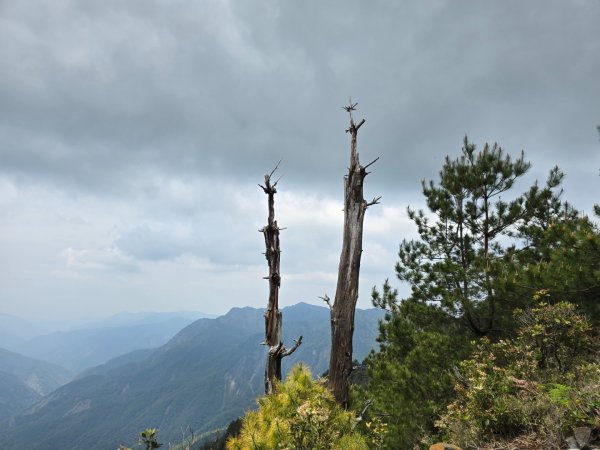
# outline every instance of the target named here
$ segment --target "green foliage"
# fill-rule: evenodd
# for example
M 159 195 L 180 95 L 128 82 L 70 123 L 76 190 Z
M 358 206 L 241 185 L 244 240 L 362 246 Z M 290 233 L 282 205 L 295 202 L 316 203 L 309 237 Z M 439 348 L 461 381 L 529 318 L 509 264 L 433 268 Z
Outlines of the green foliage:
M 148 428 L 140 433 L 140 437 L 139 442 L 144 446 L 146 450 L 150 450 L 159 448 L 163 445 L 158 442 L 157 437 L 158 429 L 154 428 Z
M 600 321 L 600 234 L 596 226 L 561 199 L 560 185 L 564 175 L 557 167 L 552 169 L 544 185 L 534 184 L 519 194 L 510 193 L 514 184 L 531 167 L 522 154 L 514 160 L 497 145 L 486 145 L 480 152 L 465 138 L 462 154 L 456 159 L 446 158 L 438 182 L 422 183 L 428 212 L 409 210 L 409 216 L 415 223 L 420 238 L 401 243 L 396 271 L 398 278 L 411 286 L 411 296 L 400 301 L 396 292 L 386 280 L 381 291 L 373 290 L 373 305 L 388 311 L 380 327 L 381 351 L 368 357 L 370 381 L 365 395 L 374 400 L 373 412 L 385 418 L 389 429 L 386 441 L 387 448 L 411 448 L 437 437 L 434 421 L 460 394 L 453 386 L 460 361 L 466 360 L 461 370 L 473 375 L 472 410 L 466 412 L 473 429 L 518 430 L 538 399 L 548 406 L 548 398 L 532 396 L 521 411 L 515 404 L 515 384 L 502 369 L 509 356 L 516 366 L 522 362 L 521 372 L 529 367 L 531 373 L 544 373 L 547 379 L 535 382 L 563 384 L 563 377 L 585 352 L 579 337 L 586 325 L 578 321 L 574 312 L 562 303 L 555 310 L 549 305 L 542 306 L 539 302 L 556 303 L 562 298 L 569 298 L 590 315 L 592 323 Z M 500 353 L 496 346 L 506 345 L 502 338 L 513 336 L 517 329 L 532 319 L 531 314 L 540 319 L 526 328 L 533 335 L 523 332 L 519 339 L 522 352 L 526 348 L 531 359 L 517 357 L 510 352 Z M 564 403 L 583 390 L 552 390 L 555 399 L 562 392 Z M 532 294 L 545 288 L 539 300 L 532 300 Z M 514 309 L 529 311 L 516 318 Z M 489 412 L 477 416 L 474 411 Z M 527 395 L 521 388 L 519 396 Z
M 558 448 L 567 432 L 574 426 L 593 423 L 600 418 L 600 370 L 593 346 L 592 331 L 586 319 L 576 311 L 574 305 L 564 302 L 553 305 L 541 302 L 538 307 L 519 314 L 518 320 L 521 325 L 515 338 L 492 343 L 485 338 L 478 341 L 471 358 L 460 363 L 459 368 L 460 375 L 455 384 L 456 398 L 450 405 L 437 424 L 447 439 L 467 448 L 481 448 L 486 442 L 522 435 L 535 435 L 544 440 L 546 448 Z
M 213 437 L 216 433 L 216 437 L 214 437 L 198 447 L 189 446 L 191 448 L 201 450 L 226 450 L 226 443 L 229 438 L 239 435 L 241 429 L 242 423 L 241 417 L 237 419 L 230 422 L 226 429 L 213 432 Z M 183 448 L 180 450 L 188 450 Z
M 456 321 L 439 308 L 410 300 L 401 303 L 389 302 L 396 294 L 385 282 L 382 295 L 375 293 L 375 301 L 383 302 L 386 297 L 391 309 L 380 326 L 380 351 L 368 356 L 369 382 L 364 396 L 373 399 L 372 416 L 383 417 L 387 425 L 388 432 L 385 438 L 385 448 L 412 448 L 413 442 L 418 442 L 434 433 L 434 418 L 443 411 L 453 397 L 453 381 L 450 368 L 468 355 L 469 339 L 463 328 L 457 325 Z
M 319 382 L 313 380 L 310 371 L 300 364 L 292 369 L 285 382 L 278 385 L 276 392 L 259 399 L 259 410 L 247 412 L 243 419 L 242 427 L 239 436 L 230 438 L 227 443 L 228 450 L 263 449 L 367 449 L 367 443 L 364 437 L 354 430 L 355 422 L 355 413 L 341 409 L 327 388 Z
M 546 222 L 559 208 L 560 202 L 554 190 L 561 182 L 563 175 L 558 168 L 552 170 L 545 188 L 540 189 L 536 183 L 526 192 L 506 201 L 507 194 L 517 179 L 525 174 L 530 167 L 523 154 L 515 161 L 497 145 L 485 145 L 482 151 L 476 152 L 476 147 L 465 138 L 462 155 L 453 161 L 447 157 L 440 173 L 440 182 L 423 183 L 423 192 L 430 213 L 408 209 L 409 217 L 415 222 L 419 235 L 419 240 L 401 242 L 396 272 L 399 279 L 408 282 L 412 288 L 411 299 L 435 304 L 454 317 L 458 317 L 475 334 L 481 336 L 493 331 L 502 308 L 495 284 L 496 274 L 506 249 L 501 243 L 518 235 L 519 230 L 527 223 L 535 223 L 534 217 Z
M 209 431 L 222 427 L 256 404 L 256 393 L 262 390 L 264 348 L 255 344 L 260 341 L 260 330 L 264 325 L 263 310 L 250 308 L 236 308 L 228 314 L 217 319 L 200 320 L 182 331 L 168 346 L 154 352 L 153 356 L 97 375 L 84 377 L 69 384 L 47 397 L 47 402 L 31 414 L 19 416 L 9 427 L 7 422 L 0 424 L 0 434 L 3 438 L 1 447 L 30 449 L 39 448 L 117 448 L 120 442 L 132 446 L 138 440 L 136 431 L 151 427 L 160 428 L 160 438 L 163 443 L 182 441 L 182 428 L 192 427 L 198 437 Z M 284 374 L 297 360 L 303 360 L 319 374 L 326 369 L 329 352 L 330 318 L 328 308 L 300 304 L 285 310 L 286 323 L 283 340 L 300 335 L 310 336 L 297 351 L 283 362 Z M 375 344 L 378 320 L 384 313 L 374 310 L 357 310 L 353 353 L 363 359 Z M 67 414 L 83 399 L 90 399 L 92 407 L 77 414 Z
M 143 447 L 143 449 L 148 450 L 158 449 L 158 448 L 162 447 L 162 444 L 158 442 L 158 429 L 154 428 L 147 428 L 139 434 L 139 438 L 138 445 Z M 133 450 L 125 446 L 120 445 L 118 450 Z
M 531 298 L 533 293 L 541 289 L 546 289 L 547 301 L 554 302 L 564 298 L 579 305 L 584 312 L 594 321 L 600 320 L 600 255 L 600 232 L 597 226 L 586 217 L 573 217 L 569 216 L 555 219 L 534 231 L 530 228 L 522 234 L 526 245 L 511 249 L 504 258 L 502 268 L 498 272 L 498 283 L 499 293 L 513 306 L 521 305 L 526 306 L 527 299 Z

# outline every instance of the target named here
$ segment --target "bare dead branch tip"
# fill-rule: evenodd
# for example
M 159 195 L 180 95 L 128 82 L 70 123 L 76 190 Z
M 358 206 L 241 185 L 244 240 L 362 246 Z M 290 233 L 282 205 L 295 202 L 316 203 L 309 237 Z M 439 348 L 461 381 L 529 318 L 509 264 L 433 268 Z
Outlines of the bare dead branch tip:
M 350 99 L 349 105 L 341 107 L 344 109 L 349 113 L 351 113 L 351 111 L 355 111 L 358 104 L 357 102 L 353 104 Z
M 364 416 L 371 405 L 372 405 L 373 401 L 370 399 L 366 401 L 365 405 L 362 410 L 359 414 L 355 419 L 354 427 L 364 420 Z
M 359 124 L 355 126 L 355 130 L 358 131 L 358 129 L 365 123 L 366 119 L 363 118 Z
M 365 170 L 370 166 L 372 165 L 379 160 L 379 157 L 378 157 L 373 160 L 373 161 L 369 163 L 366 166 L 365 165 L 363 169 Z
M 269 180 L 278 168 L 282 160 L 280 160 L 275 167 L 268 176 Z
M 326 294 L 323 296 L 317 297 L 323 300 L 328 306 L 331 310 L 332 308 L 332 307 L 329 296 Z
M 383 197 L 380 196 L 375 198 L 372 201 L 367 203 L 366 206 L 369 207 L 374 205 L 379 204 L 379 200 Z
M 281 160 L 280 160 L 272 171 L 264 176 L 264 180 L 265 186 L 258 184 L 263 190 L 266 194 L 275 193 L 276 193 L 276 189 L 277 184 L 281 178 L 280 176 L 275 183 L 271 184 L 271 178 L 278 168 L 281 162 Z

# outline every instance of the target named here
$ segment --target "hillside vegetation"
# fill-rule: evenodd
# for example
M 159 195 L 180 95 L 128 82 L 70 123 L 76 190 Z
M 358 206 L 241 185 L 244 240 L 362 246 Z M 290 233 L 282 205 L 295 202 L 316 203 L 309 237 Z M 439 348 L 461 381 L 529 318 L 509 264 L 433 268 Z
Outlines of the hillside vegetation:
M 235 308 L 218 319 L 201 319 L 188 326 L 162 347 L 147 354 L 138 352 L 130 357 L 120 358 L 125 365 L 113 363 L 90 370 L 91 375 L 80 378 L 60 388 L 29 409 L 3 425 L 1 431 L 8 449 L 69 448 L 73 449 L 116 448 L 121 444 L 131 445 L 137 441 L 137 432 L 149 428 L 159 428 L 162 442 L 179 442 L 183 431 L 191 427 L 197 435 L 225 426 L 255 404 L 255 400 L 263 391 L 264 347 L 260 345 L 263 337 L 260 330 L 264 325 L 263 310 L 250 308 Z M 285 339 L 301 334 L 307 337 L 298 352 L 285 360 L 283 369 L 285 374 L 297 361 L 304 361 L 316 373 L 324 373 L 328 364 L 329 313 L 326 308 L 301 304 L 284 309 L 286 316 Z M 355 337 L 355 351 L 362 359 L 374 348 L 378 321 L 383 315 L 375 309 L 356 312 L 359 319 Z
M 45 395 L 68 382 L 73 378 L 73 374 L 63 368 L 53 364 L 20 355 L 16 353 L 0 348 L 0 422 L 8 418 L 40 400 Z
M 381 351 L 368 356 L 370 382 L 364 394 L 375 401 L 370 414 L 384 418 L 388 426 L 385 448 L 410 449 L 445 439 L 467 448 L 562 448 L 574 427 L 583 426 L 598 434 L 599 405 L 591 392 L 597 387 L 598 353 L 596 343 L 600 318 L 600 233 L 595 222 L 563 200 L 560 185 L 564 176 L 558 168 L 552 168 L 544 186 L 536 183 L 523 191 L 515 193 L 517 182 L 531 167 L 522 154 L 514 160 L 497 145 L 486 145 L 479 151 L 466 138 L 459 158 L 446 158 L 438 181 L 422 182 L 428 211 L 408 211 L 419 232 L 419 239 L 401 242 L 396 272 L 399 279 L 411 287 L 411 295 L 401 300 L 389 281 L 373 293 L 373 303 L 387 312 L 380 328 Z M 493 447 L 494 442 L 504 442 L 504 446 Z
M 335 438 L 312 448 L 352 448 L 342 438 L 353 440 L 358 432 L 371 448 L 401 449 L 438 448 L 529 450 L 588 447 L 600 439 L 600 363 L 598 326 L 600 322 L 600 232 L 596 223 L 564 201 L 560 187 L 564 175 L 557 166 L 551 170 L 544 186 L 537 183 L 520 192 L 515 192 L 518 180 L 531 168 L 523 154 L 514 159 L 497 145 L 486 145 L 480 151 L 465 137 L 462 153 L 456 159 L 446 158 L 438 181 L 422 182 L 427 211 L 407 210 L 419 233 L 419 239 L 401 242 L 396 272 L 399 280 L 411 286 L 410 296 L 401 299 L 389 280 L 373 292 L 373 304 L 386 312 L 379 331 L 380 349 L 367 356 L 368 386 L 356 387 L 350 409 L 357 418 L 356 427 L 344 428 L 332 408 L 311 407 L 315 414 L 306 416 L 303 399 L 291 396 L 287 401 L 276 393 L 259 401 L 258 411 L 246 413 L 239 438 L 230 438 L 228 449 L 306 448 L 303 443 L 290 441 L 293 431 L 307 422 L 306 436 L 329 420 L 341 426 Z M 287 383 L 296 383 L 289 378 L 280 395 L 288 395 Z M 272 428 L 261 422 L 270 416 Z

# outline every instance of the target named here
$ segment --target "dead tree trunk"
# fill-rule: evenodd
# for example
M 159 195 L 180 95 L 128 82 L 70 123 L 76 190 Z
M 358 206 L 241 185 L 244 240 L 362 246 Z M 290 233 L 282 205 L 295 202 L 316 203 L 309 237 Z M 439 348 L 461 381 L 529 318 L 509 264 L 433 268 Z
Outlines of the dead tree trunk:
M 364 118 L 358 125 L 354 122 L 352 114 L 357 104 L 351 103 L 345 108 L 350 117 L 350 127 L 345 131 L 351 134 L 351 153 L 349 170 L 344 180 L 345 195 L 344 202 L 344 224 L 343 243 L 338 272 L 338 278 L 334 302 L 331 308 L 331 349 L 329 373 L 329 386 L 336 400 L 344 407 L 348 407 L 349 377 L 352 370 L 353 340 L 355 310 L 358 297 L 359 276 L 362 248 L 362 242 L 364 215 L 368 207 L 377 203 L 381 197 L 375 198 L 370 202 L 366 202 L 363 196 L 363 185 L 364 179 L 368 173 L 366 169 L 379 158 L 364 167 L 360 165 L 356 146 L 358 129 L 365 123 Z
M 296 340 L 294 346 L 289 349 L 285 348 L 281 340 L 282 324 L 282 315 L 278 308 L 279 289 L 281 280 L 280 271 L 280 255 L 279 228 L 275 219 L 274 204 L 274 197 L 278 180 L 271 184 L 271 178 L 278 166 L 269 174 L 264 176 L 265 186 L 259 185 L 268 196 L 268 224 L 261 231 L 264 235 L 266 251 L 265 255 L 269 268 L 269 274 L 266 278 L 269 282 L 269 291 L 268 308 L 265 314 L 265 343 L 268 348 L 264 379 L 266 394 L 273 393 L 276 380 L 281 380 L 281 360 L 295 351 L 302 342 L 302 335 Z

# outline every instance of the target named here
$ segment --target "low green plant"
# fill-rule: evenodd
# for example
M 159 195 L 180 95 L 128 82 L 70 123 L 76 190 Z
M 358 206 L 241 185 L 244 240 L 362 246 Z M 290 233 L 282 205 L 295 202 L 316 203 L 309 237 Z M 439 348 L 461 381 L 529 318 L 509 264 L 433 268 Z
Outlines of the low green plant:
M 307 368 L 300 364 L 293 368 L 284 382 L 278 384 L 275 393 L 263 397 L 258 400 L 259 410 L 247 412 L 242 420 L 242 426 L 239 436 L 230 438 L 226 447 L 230 450 L 303 449 L 331 449 L 360 450 L 368 448 L 366 439 L 356 429 L 355 412 L 343 410 L 336 402 L 329 390 L 319 381 L 315 381 Z
M 472 357 L 460 363 L 455 387 L 456 397 L 437 423 L 448 439 L 465 448 L 481 448 L 488 442 L 524 435 L 535 435 L 545 440 L 547 448 L 554 448 L 561 444 L 566 432 L 575 426 L 595 423 L 600 416 L 600 366 L 597 362 L 593 346 L 592 331 L 585 317 L 578 314 L 574 305 L 564 302 L 553 305 L 544 302 L 545 292 L 539 292 L 536 297 L 539 302 L 537 307 L 517 314 L 521 325 L 515 338 L 492 343 L 486 339 L 482 339 L 477 343 Z
M 140 444 L 144 445 L 146 450 L 150 450 L 160 448 L 163 444 L 158 443 L 157 437 L 158 429 L 154 428 L 148 428 L 140 433 Z
M 139 434 L 139 439 L 137 448 L 141 447 L 146 450 L 151 450 L 161 448 L 162 444 L 158 442 L 158 428 L 147 428 Z M 118 450 L 134 450 L 123 445 L 120 445 Z

